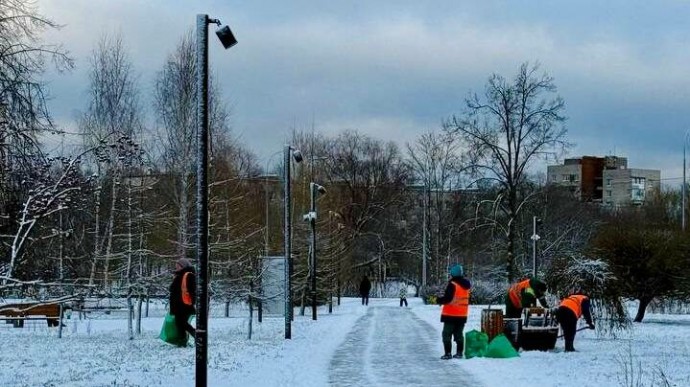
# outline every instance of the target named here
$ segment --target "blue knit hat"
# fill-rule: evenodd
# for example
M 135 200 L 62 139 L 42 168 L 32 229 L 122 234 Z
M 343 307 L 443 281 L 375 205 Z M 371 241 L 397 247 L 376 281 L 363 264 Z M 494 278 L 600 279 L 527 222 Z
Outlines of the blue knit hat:
M 452 266 L 451 266 L 449 270 L 449 275 L 450 273 L 451 277 L 460 277 L 464 275 L 463 265 L 457 263 Z

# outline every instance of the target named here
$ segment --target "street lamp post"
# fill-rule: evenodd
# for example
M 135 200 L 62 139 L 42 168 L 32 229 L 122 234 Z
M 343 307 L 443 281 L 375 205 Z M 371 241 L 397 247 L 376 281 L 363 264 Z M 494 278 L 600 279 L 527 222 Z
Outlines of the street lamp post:
M 533 278 L 536 278 L 537 274 L 537 241 L 541 238 L 537 233 L 537 225 L 541 223 L 541 220 L 537 216 L 533 216 L 533 234 L 530 239 L 532 240 L 532 256 L 533 260 L 532 265 L 533 263 L 532 272 Z
M 302 156 L 300 151 L 291 147 L 290 145 L 285 145 L 283 154 L 284 158 L 284 180 L 283 184 L 284 188 L 284 238 L 285 260 L 285 309 L 284 313 L 285 319 L 285 339 L 291 339 L 292 303 L 292 286 L 291 279 L 293 271 L 293 265 L 291 253 L 291 197 L 290 192 L 291 188 L 291 179 L 290 175 L 291 157 L 298 163 L 302 161 Z
M 197 71 L 196 75 L 197 87 L 197 194 L 197 270 L 198 276 L 196 298 L 197 307 L 195 344 L 196 354 L 196 387 L 203 387 L 207 386 L 207 345 L 208 337 L 207 333 L 208 311 L 208 221 L 208 180 L 207 176 L 208 162 L 208 32 L 208 25 L 214 23 L 220 26 L 221 22 L 217 19 L 210 19 L 207 14 L 198 14 L 196 18 L 197 26 L 197 40 L 196 51 Z M 229 27 L 225 26 L 219 29 L 216 33 L 226 49 L 237 43 Z
M 317 192 L 325 195 L 326 191 L 324 187 L 311 181 L 310 183 L 310 212 L 304 216 L 304 220 L 309 221 L 311 233 L 310 244 L 310 273 L 311 285 L 312 307 L 312 319 L 317 321 L 317 301 L 316 276 L 317 272 L 316 251 L 316 228 L 315 230 L 317 216 L 316 207 L 316 196 Z
M 690 131 L 685 130 L 685 137 L 683 137 L 683 185 L 681 188 L 681 210 L 680 208 L 681 216 L 681 229 L 685 232 L 685 214 L 687 203 L 687 191 L 686 193 L 687 188 L 685 182 L 686 182 L 685 177 L 685 165 L 686 167 L 685 158 L 685 149 L 688 143 L 688 136 L 690 136 Z

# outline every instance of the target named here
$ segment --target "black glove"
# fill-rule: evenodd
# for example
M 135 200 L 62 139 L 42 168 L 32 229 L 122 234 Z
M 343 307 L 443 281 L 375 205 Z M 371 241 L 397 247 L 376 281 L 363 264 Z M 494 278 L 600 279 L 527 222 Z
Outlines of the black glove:
M 594 330 L 595 329 L 595 325 L 592 323 L 590 323 L 588 327 L 590 330 Z

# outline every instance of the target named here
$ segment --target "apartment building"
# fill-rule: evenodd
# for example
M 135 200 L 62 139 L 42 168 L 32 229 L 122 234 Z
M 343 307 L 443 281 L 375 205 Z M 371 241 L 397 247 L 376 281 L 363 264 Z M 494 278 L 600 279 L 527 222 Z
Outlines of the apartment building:
M 577 158 L 565 159 L 562 165 L 547 166 L 547 183 L 562 186 L 570 191 L 578 200 L 601 203 L 607 206 L 615 207 L 644 204 L 660 187 L 660 170 L 633 168 L 628 168 L 627 158 L 615 156 L 598 157 L 594 156 L 584 156 Z

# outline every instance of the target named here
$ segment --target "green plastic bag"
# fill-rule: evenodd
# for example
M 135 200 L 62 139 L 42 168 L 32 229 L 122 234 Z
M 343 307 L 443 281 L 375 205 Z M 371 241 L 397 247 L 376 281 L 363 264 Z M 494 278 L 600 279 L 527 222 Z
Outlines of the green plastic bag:
M 519 355 L 511 343 L 504 334 L 500 334 L 494 338 L 488 345 L 485 357 L 492 358 L 509 358 L 518 357 Z
M 475 357 L 482 357 L 484 356 L 488 346 L 488 334 L 475 330 L 470 330 L 465 335 L 465 343 L 464 341 L 465 349 L 465 358 L 468 359 Z
M 185 331 L 180 331 L 175 323 L 175 316 L 167 313 L 164 320 L 162 328 L 160 333 L 159 338 L 164 341 L 171 344 L 182 347 L 186 347 L 188 342 L 188 333 Z

